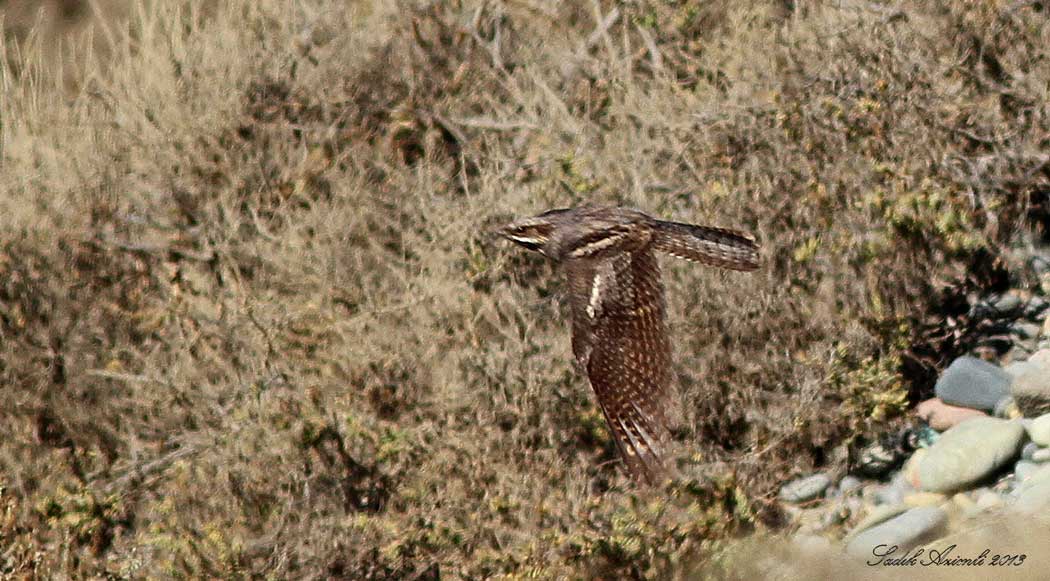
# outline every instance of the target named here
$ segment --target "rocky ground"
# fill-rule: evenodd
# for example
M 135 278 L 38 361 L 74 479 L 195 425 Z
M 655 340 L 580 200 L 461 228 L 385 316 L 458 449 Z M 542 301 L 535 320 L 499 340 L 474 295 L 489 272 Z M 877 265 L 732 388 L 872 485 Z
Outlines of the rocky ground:
M 914 424 L 858 451 L 844 474 L 818 473 L 787 482 L 782 488 L 779 497 L 798 526 L 795 541 L 804 547 L 842 550 L 856 558 L 877 563 L 914 554 L 927 555 L 955 533 L 980 528 L 982 522 L 1004 521 L 1035 529 L 1050 509 L 1050 323 L 1046 294 L 1050 284 L 1050 269 L 1045 258 L 1036 255 L 1028 262 L 1042 284 L 1032 290 L 1019 288 L 973 301 L 968 317 L 993 322 L 985 327 L 1007 332 L 989 333 L 979 339 L 971 353 L 955 359 L 937 378 L 934 397 L 921 402 L 914 410 Z M 1023 566 L 1016 554 L 1010 566 Z

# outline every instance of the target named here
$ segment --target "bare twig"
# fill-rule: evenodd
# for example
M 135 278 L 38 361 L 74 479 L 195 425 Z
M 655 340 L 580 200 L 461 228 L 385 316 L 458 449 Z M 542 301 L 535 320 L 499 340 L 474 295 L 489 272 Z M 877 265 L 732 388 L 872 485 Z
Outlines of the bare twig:
M 163 470 L 176 461 L 194 454 L 200 449 L 195 445 L 190 445 L 173 450 L 158 458 L 136 464 L 128 469 L 125 473 L 101 487 L 102 494 L 108 496 L 116 493 L 132 482 L 141 480 Z
M 473 118 L 455 118 L 450 121 L 462 126 L 480 129 L 484 129 L 498 131 L 511 131 L 521 129 L 537 129 L 537 125 L 527 121 L 502 121 L 489 118 L 479 117 Z
M 618 7 L 614 7 L 608 14 L 603 17 L 600 16 L 599 8 L 596 3 L 595 8 L 596 16 L 599 22 L 597 27 L 588 37 L 584 45 L 584 52 L 590 51 L 598 42 L 604 39 L 609 45 L 611 50 L 611 40 L 608 36 L 608 31 L 611 27 L 620 17 L 621 13 Z
M 663 68 L 662 56 L 651 34 L 642 25 L 636 25 L 636 28 L 644 43 L 649 53 L 653 69 L 657 71 L 662 70 Z

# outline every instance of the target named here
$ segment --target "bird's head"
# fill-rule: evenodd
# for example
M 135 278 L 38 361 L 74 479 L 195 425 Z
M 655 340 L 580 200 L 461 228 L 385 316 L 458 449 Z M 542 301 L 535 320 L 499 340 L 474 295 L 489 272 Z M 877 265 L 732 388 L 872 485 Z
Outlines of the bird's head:
M 505 225 L 497 230 L 497 234 L 527 249 L 547 254 L 546 249 L 559 223 L 558 217 L 569 210 L 559 209 L 545 212 L 536 216 L 516 220 Z

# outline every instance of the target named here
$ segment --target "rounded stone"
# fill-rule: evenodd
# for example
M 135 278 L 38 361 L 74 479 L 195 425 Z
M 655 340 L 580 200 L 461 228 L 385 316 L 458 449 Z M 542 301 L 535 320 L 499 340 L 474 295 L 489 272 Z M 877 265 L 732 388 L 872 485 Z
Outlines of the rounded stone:
M 987 477 L 1016 457 L 1019 451 L 1024 435 L 1024 429 L 1019 422 L 986 417 L 973 419 L 958 425 L 944 433 L 938 441 L 930 447 L 918 467 L 918 481 L 920 489 L 930 492 L 953 492 L 966 487 Z
M 938 398 L 933 398 L 922 402 L 915 409 L 916 415 L 924 420 L 935 430 L 944 431 L 964 421 L 977 417 L 987 416 L 985 412 L 972 408 L 949 405 Z
M 860 520 L 850 533 L 846 537 L 847 542 L 858 534 L 868 529 L 899 515 L 908 510 L 908 507 L 902 504 L 897 504 L 893 505 L 878 505 L 871 508 L 866 516 Z
M 1025 513 L 1046 516 L 1050 509 L 1050 466 L 1044 466 L 1030 475 L 1017 489 L 1016 494 L 1017 498 L 1013 505 L 1014 509 Z
M 903 503 L 905 497 L 915 491 L 915 487 L 909 481 L 905 473 L 900 472 L 895 474 L 890 483 L 877 489 L 875 496 L 875 500 L 880 504 L 896 505 Z
M 1023 482 L 1040 469 L 1040 465 L 1027 460 L 1020 460 L 1015 464 L 1014 471 L 1014 476 L 1018 482 Z
M 1050 446 L 1050 413 L 1035 418 L 1027 427 L 1029 438 L 1037 445 L 1045 447 Z
M 1025 304 L 1022 298 L 1016 294 L 1012 293 L 1005 293 L 993 302 L 993 306 L 997 311 L 1007 313 L 1014 312 L 1020 309 Z
M 822 495 L 831 484 L 831 480 L 826 474 L 818 474 L 795 480 L 788 483 L 783 486 L 780 491 L 779 497 L 782 501 L 792 503 L 803 503 L 817 498 Z
M 1030 360 L 1026 360 L 1022 361 L 1014 361 L 1003 367 L 1003 370 L 1013 378 L 1018 377 L 1026 373 L 1039 369 L 1041 367 L 1036 363 L 1035 363 Z
M 976 507 L 981 510 L 988 510 L 1003 505 L 1002 496 L 989 489 L 977 495 L 976 502 Z
M 1042 329 L 1042 326 L 1034 323 L 1023 322 L 1019 322 L 1012 325 L 1010 329 L 1012 333 L 1023 339 L 1029 339 L 1036 338 L 1040 333 Z
M 937 381 L 935 385 L 935 395 L 946 404 L 988 411 L 992 411 L 1000 400 L 1010 394 L 1011 376 L 998 366 L 973 357 L 963 356 L 953 361 Z
M 860 479 L 851 475 L 847 475 L 841 479 L 838 486 L 840 493 L 844 495 L 847 495 L 852 492 L 861 488 L 862 484 Z
M 855 535 L 845 548 L 848 554 L 858 557 L 871 557 L 873 549 L 881 545 L 898 546 L 898 551 L 903 552 L 920 544 L 935 539 L 944 530 L 948 520 L 945 511 L 935 507 L 920 507 L 911 509 Z
M 1050 412 L 1050 364 L 1047 360 L 1050 355 L 1046 349 L 1042 349 L 1034 354 L 1027 362 L 1021 373 L 1014 378 L 1010 386 L 1010 390 L 1022 414 L 1027 417 L 1034 417 Z
M 1050 449 L 1046 448 L 1040 448 L 1033 452 L 1029 459 L 1034 462 L 1039 463 L 1045 463 L 1050 462 Z
M 1020 453 L 1020 457 L 1025 460 L 1032 460 L 1035 453 L 1040 449 L 1039 445 L 1033 442 L 1027 442 L 1022 448 Z
M 1050 273 L 1050 259 L 1044 257 L 1039 255 L 1033 255 L 1028 260 L 1029 267 L 1037 274 Z
M 1045 317 L 1045 312 L 1050 306 L 1050 302 L 1039 296 L 1033 296 L 1025 306 L 1023 316 L 1031 320 L 1039 320 Z
M 937 506 L 944 502 L 947 498 L 944 494 L 931 492 L 915 492 L 905 495 L 902 502 L 908 507 Z
M 952 503 L 964 514 L 971 514 L 976 511 L 976 505 L 974 500 L 966 493 L 956 493 L 951 499 Z

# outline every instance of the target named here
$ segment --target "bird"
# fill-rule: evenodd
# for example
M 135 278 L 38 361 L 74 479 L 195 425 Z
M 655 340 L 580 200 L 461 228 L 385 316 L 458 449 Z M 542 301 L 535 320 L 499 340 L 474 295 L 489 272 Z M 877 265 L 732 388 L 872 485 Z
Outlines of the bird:
M 553 209 L 532 217 L 515 220 L 496 230 L 500 236 L 531 251 L 536 251 L 555 262 L 567 277 L 567 294 L 571 313 L 572 349 L 578 370 L 587 376 L 628 473 L 637 481 L 656 485 L 665 474 L 664 456 L 671 437 L 667 420 L 672 380 L 672 348 L 667 324 L 665 292 L 656 255 L 660 253 L 702 264 L 740 271 L 752 271 L 760 267 L 759 246 L 753 237 L 741 231 L 660 220 L 634 208 L 588 205 L 572 208 Z

